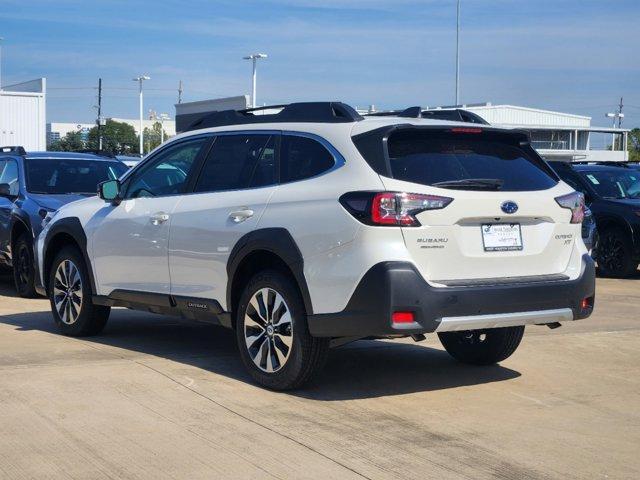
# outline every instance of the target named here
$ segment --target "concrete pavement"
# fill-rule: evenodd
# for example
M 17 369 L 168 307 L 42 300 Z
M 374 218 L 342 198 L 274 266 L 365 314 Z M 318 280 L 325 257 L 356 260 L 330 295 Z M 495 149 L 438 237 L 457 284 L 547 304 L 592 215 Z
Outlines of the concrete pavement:
M 358 342 L 332 352 L 327 367 L 315 385 L 303 391 L 285 394 L 265 391 L 252 385 L 240 362 L 232 332 L 216 327 L 116 308 L 103 335 L 86 339 L 65 338 L 56 333 L 46 300 L 16 299 L 7 276 L 0 280 L 0 479 L 47 478 L 107 479 L 290 478 L 531 479 L 640 478 L 640 278 L 625 280 L 598 279 L 597 310 L 592 318 L 551 331 L 544 327 L 529 327 L 519 351 L 499 366 L 482 368 L 459 365 L 444 352 L 435 337 L 416 345 L 411 340 Z

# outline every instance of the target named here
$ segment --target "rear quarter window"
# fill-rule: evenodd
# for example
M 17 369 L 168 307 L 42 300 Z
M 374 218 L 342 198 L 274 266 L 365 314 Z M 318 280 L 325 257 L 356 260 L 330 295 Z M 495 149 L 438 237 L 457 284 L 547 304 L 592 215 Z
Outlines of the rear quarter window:
M 333 168 L 335 164 L 335 159 L 331 153 L 321 143 L 314 139 L 302 136 L 288 135 L 282 136 L 281 165 L 281 183 L 285 183 L 307 179 L 321 174 Z
M 496 134 L 492 132 L 472 133 L 453 133 L 442 131 L 431 131 L 401 130 L 391 134 L 387 143 L 389 161 L 392 177 L 400 180 L 432 186 L 445 182 L 452 182 L 478 179 L 487 180 L 496 180 L 501 191 L 520 191 L 545 190 L 556 185 L 557 181 L 540 158 L 535 153 L 520 145 L 515 139 L 503 134 Z M 450 185 L 446 188 L 458 188 Z

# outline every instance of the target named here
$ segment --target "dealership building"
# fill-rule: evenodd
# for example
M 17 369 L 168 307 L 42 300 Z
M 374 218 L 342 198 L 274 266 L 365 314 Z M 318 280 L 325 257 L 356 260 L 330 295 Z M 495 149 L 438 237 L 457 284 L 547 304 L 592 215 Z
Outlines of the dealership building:
M 546 160 L 575 161 L 628 161 L 627 141 L 628 129 L 591 126 L 592 117 L 512 105 L 493 105 L 489 103 L 463 105 L 459 107 L 475 113 L 494 126 L 526 130 L 531 135 L 531 144 Z M 426 108 L 426 110 L 448 109 L 452 107 Z
M 0 88 L 0 146 L 23 146 L 26 150 L 37 151 L 46 150 L 46 78 L 42 78 L 13 85 L 7 85 Z

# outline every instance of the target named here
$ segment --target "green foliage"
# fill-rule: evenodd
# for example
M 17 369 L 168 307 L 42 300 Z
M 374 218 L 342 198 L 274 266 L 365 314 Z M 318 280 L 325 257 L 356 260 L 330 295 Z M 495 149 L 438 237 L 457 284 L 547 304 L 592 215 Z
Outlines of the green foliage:
M 111 120 L 107 120 L 105 125 L 102 126 L 101 131 L 103 141 L 102 144 L 102 150 L 109 153 L 126 155 L 138 153 L 139 147 L 139 141 L 133 126 L 123 122 L 119 122 Z M 86 148 L 92 150 L 98 150 L 99 145 L 98 128 L 97 126 L 89 130 L 88 140 Z
M 640 128 L 634 128 L 629 132 L 628 137 L 628 143 L 629 161 L 640 161 Z
M 161 144 L 162 136 L 162 126 L 160 122 L 155 122 L 151 129 L 147 128 L 144 128 L 144 148 L 146 154 Z M 169 137 L 165 130 L 164 135 L 165 142 Z
M 49 151 L 79 151 L 85 148 L 81 132 L 68 132 L 65 136 L 58 140 L 51 143 L 48 148 Z

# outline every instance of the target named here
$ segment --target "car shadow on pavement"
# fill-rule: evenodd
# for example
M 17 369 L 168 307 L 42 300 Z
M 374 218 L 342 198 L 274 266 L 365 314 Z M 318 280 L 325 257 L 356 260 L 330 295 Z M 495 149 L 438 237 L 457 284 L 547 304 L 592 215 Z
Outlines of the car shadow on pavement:
M 445 389 L 509 380 L 520 376 L 519 372 L 501 366 L 481 367 L 466 366 L 456 362 L 440 349 L 402 342 L 362 340 L 330 351 L 326 367 L 309 388 L 289 393 L 301 397 L 321 401 L 369 398 Z M 218 326 L 121 309 L 114 309 L 104 332 L 97 336 L 69 340 L 82 342 L 118 357 L 135 359 L 138 363 L 145 363 L 145 355 L 168 359 L 248 383 L 253 383 L 242 364 L 237 350 L 234 332 Z M 0 323 L 15 326 L 20 331 L 39 331 L 58 334 L 49 310 L 0 316 Z

